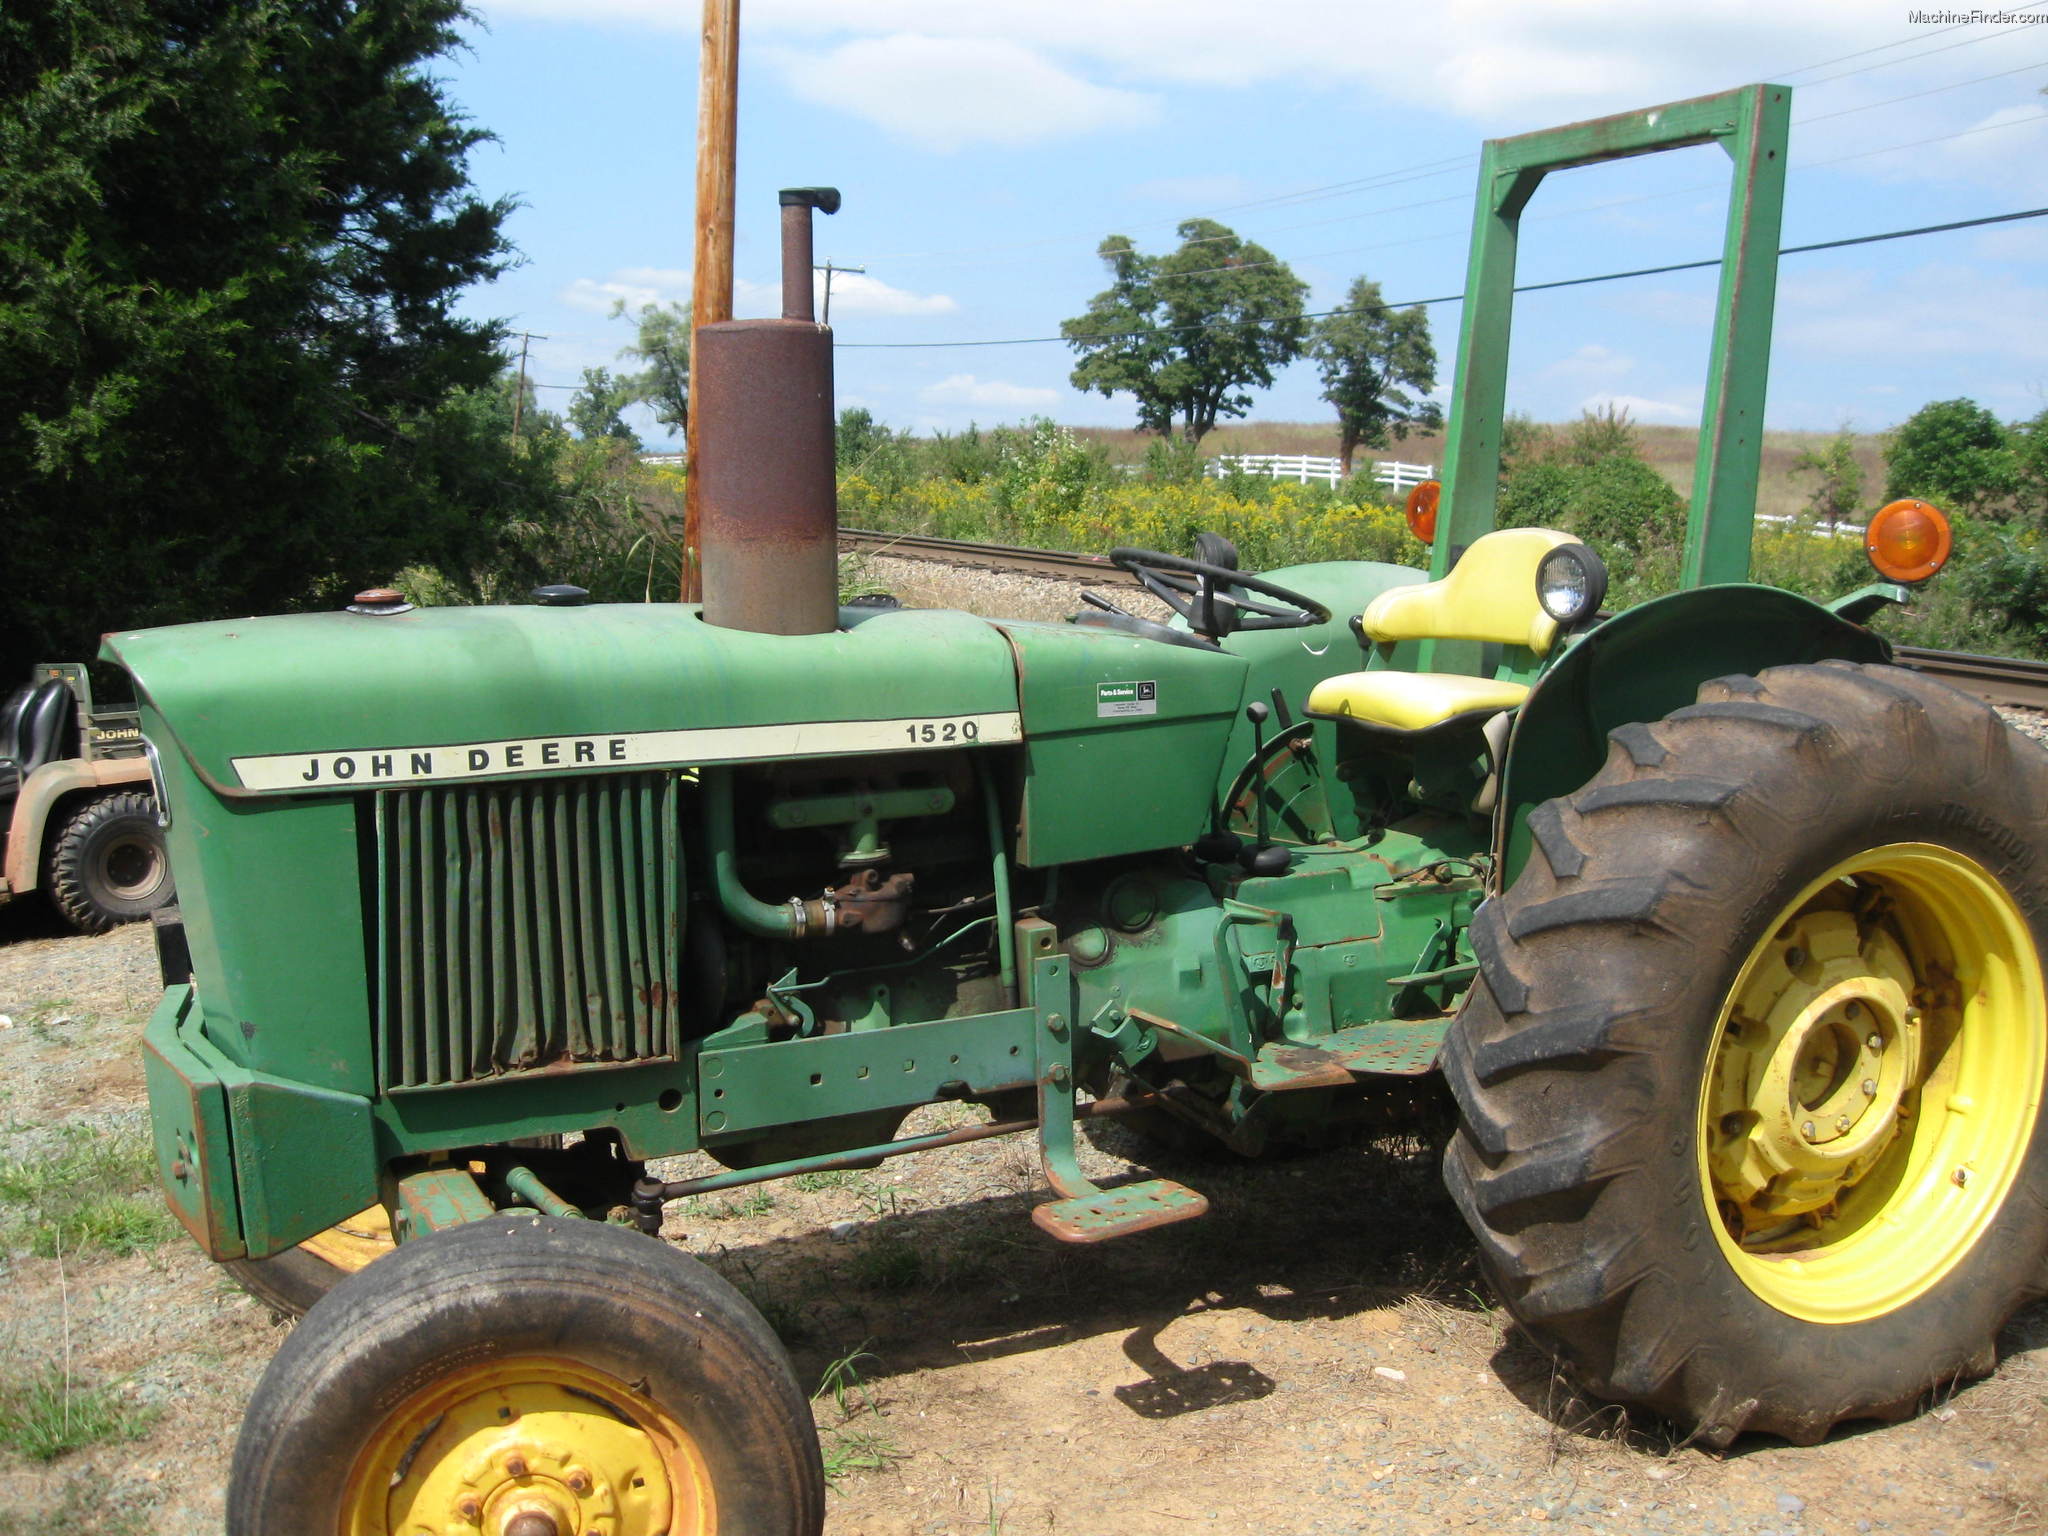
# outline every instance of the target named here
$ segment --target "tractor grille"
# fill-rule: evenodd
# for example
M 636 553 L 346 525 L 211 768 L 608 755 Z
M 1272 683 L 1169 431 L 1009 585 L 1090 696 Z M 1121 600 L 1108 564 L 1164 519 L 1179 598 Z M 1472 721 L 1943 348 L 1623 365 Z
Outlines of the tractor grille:
M 669 1058 L 676 1054 L 683 881 L 675 778 L 663 773 L 385 791 L 375 796 L 378 1076 L 384 1089 L 453 1084 L 560 1064 Z

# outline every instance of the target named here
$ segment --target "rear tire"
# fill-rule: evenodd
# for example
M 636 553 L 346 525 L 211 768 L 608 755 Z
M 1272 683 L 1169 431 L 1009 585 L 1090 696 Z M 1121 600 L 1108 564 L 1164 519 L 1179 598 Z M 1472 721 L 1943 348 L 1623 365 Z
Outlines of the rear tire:
M 121 923 L 138 920 L 174 899 L 175 892 L 155 803 L 149 795 L 138 792 L 118 792 L 95 797 L 72 811 L 50 848 L 46 888 L 59 911 L 81 933 L 102 933 Z
M 294 1536 L 310 1530 L 541 1529 L 632 1536 L 711 1536 L 714 1531 L 813 1536 L 823 1527 L 824 1485 L 815 1425 L 782 1347 L 754 1309 L 725 1280 L 659 1241 L 592 1221 L 502 1215 L 418 1239 L 339 1284 L 286 1339 L 253 1394 L 235 1450 L 227 1497 L 228 1536 Z
M 2048 1003 L 2040 957 L 2048 945 L 2048 756 L 1975 701 L 1902 669 L 1826 663 L 1715 681 L 1664 722 L 1618 728 L 1607 764 L 1586 788 L 1531 813 L 1532 855 L 1513 888 L 1481 909 L 1471 930 L 1482 973 L 1449 1037 L 1443 1065 L 1461 1115 L 1444 1171 L 1498 1291 L 1518 1320 L 1598 1395 L 1660 1412 L 1717 1447 L 1749 1428 L 1807 1444 L 1844 1419 L 1905 1417 L 1928 1392 L 1993 1369 L 1998 1328 L 2048 1285 Z

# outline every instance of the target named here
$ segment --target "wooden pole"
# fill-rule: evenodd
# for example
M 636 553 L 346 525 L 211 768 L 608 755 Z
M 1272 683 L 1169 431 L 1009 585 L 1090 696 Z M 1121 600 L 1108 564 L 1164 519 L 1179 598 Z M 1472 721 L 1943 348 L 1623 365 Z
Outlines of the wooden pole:
M 696 209 L 691 320 L 693 340 L 695 328 L 732 318 L 737 86 L 740 0 L 704 0 L 703 8 L 696 180 Z M 701 601 L 696 411 L 688 415 L 684 550 L 680 601 Z

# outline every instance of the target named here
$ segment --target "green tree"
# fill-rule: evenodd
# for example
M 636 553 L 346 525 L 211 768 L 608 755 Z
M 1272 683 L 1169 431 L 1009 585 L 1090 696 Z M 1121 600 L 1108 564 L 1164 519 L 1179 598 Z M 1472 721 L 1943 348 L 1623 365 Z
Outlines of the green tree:
M 1597 547 L 1619 581 L 1639 572 L 1649 581 L 1662 580 L 1667 565 L 1674 574 L 1685 531 L 1685 506 L 1670 482 L 1641 456 L 1638 435 L 1625 410 L 1586 411 L 1578 421 L 1518 456 L 1503 478 L 1496 507 L 1500 527 L 1541 526 L 1572 533 Z
M 1844 517 L 1854 517 L 1861 504 L 1865 479 L 1863 467 L 1856 457 L 1854 436 L 1846 426 L 1820 447 L 1803 449 L 1790 466 L 1794 474 L 1813 473 L 1817 478 L 1808 503 L 1810 512 L 1832 530 Z
M 2017 424 L 2011 429 L 2010 438 L 2014 462 L 2016 486 L 2016 507 L 2023 516 L 2036 527 L 2048 526 L 2048 409 L 2028 420 Z
M 635 448 L 639 446 L 637 437 L 623 421 L 620 414 L 625 406 L 634 402 L 635 395 L 630 383 L 622 379 L 614 379 L 606 369 L 598 367 L 583 369 L 581 387 L 572 397 L 567 411 L 569 424 L 584 441 L 616 440 Z
M 691 322 L 689 305 L 672 303 L 644 305 L 633 317 L 636 331 L 635 340 L 622 349 L 620 355 L 643 363 L 645 367 L 621 380 L 632 390 L 631 399 L 651 406 L 658 422 L 680 435 L 687 431 L 691 353 Z M 628 315 L 624 300 L 614 301 L 612 319 Z
M 1092 299 L 1085 315 L 1062 323 L 1062 332 L 1081 359 L 1069 377 L 1075 388 L 1108 396 L 1126 392 L 1136 397 L 1140 427 L 1164 435 L 1172 432 L 1177 417 L 1184 436 L 1197 443 L 1223 417 L 1242 416 L 1251 404 L 1250 388 L 1270 388 L 1274 370 L 1301 356 L 1308 329 L 1301 308 L 1307 286 L 1269 252 L 1213 221 L 1195 218 L 1179 225 L 1180 248 L 1163 256 L 1144 255 L 1124 235 L 1109 236 L 1097 251 L 1112 275 L 1112 286 Z
M 417 560 L 471 566 L 553 491 L 509 443 L 496 410 L 500 328 L 453 313 L 461 289 L 501 272 L 511 253 L 500 229 L 510 204 L 481 202 L 466 185 L 466 155 L 486 135 L 465 123 L 428 70 L 458 39 L 460 0 L 384 0 L 376 5 L 280 0 L 258 7 L 229 0 L 44 0 L 0 7 L 0 522 L 21 580 L 0 612 L 0 652 L 78 653 L 100 631 L 141 623 L 322 603 Z
M 1993 413 L 1967 398 L 1928 403 L 1895 430 L 1885 448 L 1887 499 L 1914 497 L 1928 500 L 1946 512 L 1998 515 L 2018 488 L 2018 468 L 2008 431 Z
M 1435 387 L 1436 358 L 1425 311 L 1420 305 L 1395 311 L 1382 303 L 1380 286 L 1361 276 L 1352 283 L 1343 306 L 1315 323 L 1306 349 L 1316 361 L 1323 386 L 1323 398 L 1336 408 L 1340 431 L 1340 454 L 1344 475 L 1349 476 L 1357 448 L 1382 448 L 1414 431 L 1440 430 L 1444 419 L 1439 405 L 1420 397 Z

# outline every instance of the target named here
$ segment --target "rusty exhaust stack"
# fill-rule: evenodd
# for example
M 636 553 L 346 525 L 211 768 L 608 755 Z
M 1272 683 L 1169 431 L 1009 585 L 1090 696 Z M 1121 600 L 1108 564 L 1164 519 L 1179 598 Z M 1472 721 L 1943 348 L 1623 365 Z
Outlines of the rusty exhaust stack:
M 819 634 L 837 629 L 836 500 L 831 332 L 814 320 L 812 301 L 812 209 L 834 214 L 842 202 L 836 188 L 794 188 L 779 193 L 782 212 L 783 316 L 779 319 L 727 321 L 700 327 L 695 334 L 691 412 L 698 428 L 697 465 L 704 620 L 725 627 L 771 634 Z

